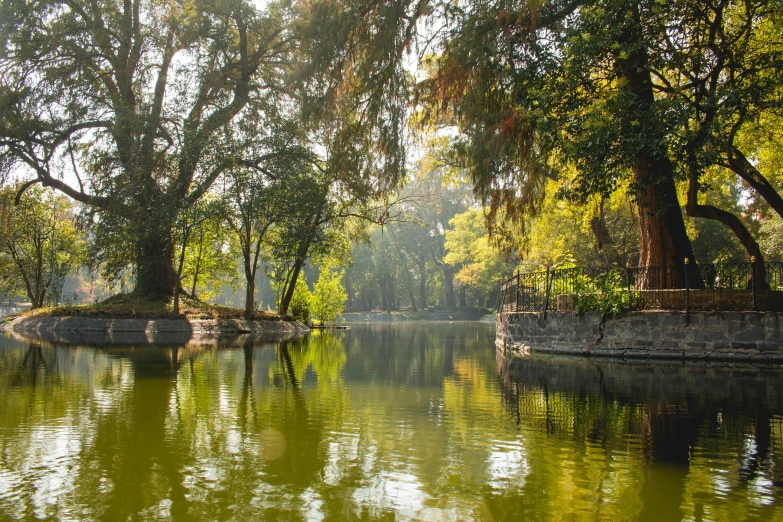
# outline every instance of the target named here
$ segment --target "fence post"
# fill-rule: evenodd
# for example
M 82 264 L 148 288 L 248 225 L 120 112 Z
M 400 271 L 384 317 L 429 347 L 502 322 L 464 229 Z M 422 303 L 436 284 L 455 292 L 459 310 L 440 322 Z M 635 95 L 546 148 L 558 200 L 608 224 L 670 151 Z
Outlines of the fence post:
M 757 308 L 756 283 L 755 271 L 756 265 L 756 257 L 751 255 L 750 262 L 750 272 L 752 291 L 753 309 L 756 310 Z
M 546 321 L 548 307 L 550 296 L 551 283 L 550 282 L 550 268 L 547 264 L 546 271 L 546 287 L 544 304 L 543 315 L 543 320 Z
M 520 290 L 520 273 L 518 269 L 516 276 L 515 297 L 515 312 L 519 312 Z
M 690 302 L 689 295 L 690 291 L 689 286 L 689 258 L 686 257 L 684 260 L 685 270 L 685 278 L 686 296 L 685 303 L 686 321 L 686 325 L 690 325 L 690 319 L 689 308 Z

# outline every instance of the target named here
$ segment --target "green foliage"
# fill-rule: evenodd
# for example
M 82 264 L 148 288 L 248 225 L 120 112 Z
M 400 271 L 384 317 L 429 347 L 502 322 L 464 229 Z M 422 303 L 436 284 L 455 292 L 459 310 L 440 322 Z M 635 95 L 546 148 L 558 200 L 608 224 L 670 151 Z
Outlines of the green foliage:
M 7 186 L 0 191 L 0 247 L 4 260 L 2 268 L 9 271 L 0 275 L 0 279 L 7 281 L 15 277 L 17 282 L 8 289 L 17 293 L 20 287 L 24 289 L 34 308 L 38 308 L 49 302 L 58 303 L 65 276 L 86 262 L 86 251 L 84 238 L 75 226 L 69 214 L 72 210 L 66 197 L 38 187 L 30 188 L 21 198 L 18 205 L 14 205 L 14 199 L 19 187 Z
M 575 278 L 573 289 L 573 306 L 575 315 L 581 315 L 590 311 L 597 311 L 608 317 L 616 316 L 633 306 L 633 296 L 627 292 L 626 285 L 622 270 L 611 270 L 599 277 L 592 278 L 583 274 Z
M 447 253 L 444 258 L 444 262 L 456 268 L 455 281 L 464 286 L 469 288 L 483 296 L 494 289 L 507 269 L 505 261 L 497 249 L 491 242 L 485 224 L 485 216 L 483 211 L 472 208 L 465 212 L 454 216 L 449 222 L 453 229 L 445 231 L 445 248 Z
M 763 237 L 761 244 L 766 256 L 771 260 L 779 261 L 783 260 L 783 219 L 779 218 L 774 218 L 766 221 L 762 224 L 761 229 Z
M 310 320 L 311 310 L 311 302 L 313 298 L 307 286 L 306 282 L 303 278 L 299 278 L 296 283 L 289 310 L 290 315 L 303 323 L 308 324 Z
M 547 184 L 547 195 L 537 215 L 531 219 L 527 234 L 520 239 L 522 259 L 519 266 L 522 271 L 534 271 L 546 266 L 561 266 L 565 260 L 581 267 L 599 268 L 611 266 L 635 266 L 639 261 L 639 225 L 631 198 L 627 191 L 620 188 L 607 198 L 596 196 L 583 203 L 562 200 L 556 197 L 557 182 L 551 179 Z M 601 240 L 600 249 L 597 235 Z
M 322 324 L 332 322 L 344 311 L 347 298 L 347 294 L 341 282 L 345 272 L 332 263 L 327 263 L 319 267 L 319 276 L 314 286 L 310 301 L 311 305 L 311 313 L 314 320 Z
M 239 284 L 237 261 L 239 255 L 237 243 L 229 233 L 223 221 L 213 217 L 197 225 L 191 233 L 186 247 L 181 279 L 181 283 L 186 291 L 191 295 L 206 301 L 213 300 L 223 287 L 233 289 L 237 288 Z

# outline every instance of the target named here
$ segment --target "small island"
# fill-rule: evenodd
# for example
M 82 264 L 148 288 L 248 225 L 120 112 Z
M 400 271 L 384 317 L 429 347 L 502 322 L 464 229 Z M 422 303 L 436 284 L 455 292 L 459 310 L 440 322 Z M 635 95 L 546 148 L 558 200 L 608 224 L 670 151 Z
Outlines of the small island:
M 98 303 L 92 304 L 43 307 L 28 310 L 6 317 L 1 326 L 4 331 L 22 333 L 81 333 L 128 334 L 141 333 L 206 335 L 241 334 L 271 334 L 296 335 L 310 331 L 306 325 L 292 318 L 261 310 L 254 310 L 250 316 L 242 309 L 206 303 L 188 296 L 180 296 L 179 313 L 174 312 L 174 300 L 161 297 L 140 297 L 133 294 L 118 294 Z

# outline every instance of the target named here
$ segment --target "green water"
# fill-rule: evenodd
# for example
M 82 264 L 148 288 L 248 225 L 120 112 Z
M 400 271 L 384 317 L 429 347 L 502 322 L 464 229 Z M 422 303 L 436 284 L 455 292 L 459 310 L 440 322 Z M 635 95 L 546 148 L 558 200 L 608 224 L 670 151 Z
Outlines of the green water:
M 352 331 L 318 334 L 283 344 L 242 341 L 180 346 L 67 346 L 0 339 L 0 519 L 139 520 L 175 519 L 182 520 L 680 520 L 783 520 L 783 382 L 778 367 L 684 364 L 647 364 L 539 356 L 508 361 L 496 357 L 493 326 L 476 324 L 356 325 Z

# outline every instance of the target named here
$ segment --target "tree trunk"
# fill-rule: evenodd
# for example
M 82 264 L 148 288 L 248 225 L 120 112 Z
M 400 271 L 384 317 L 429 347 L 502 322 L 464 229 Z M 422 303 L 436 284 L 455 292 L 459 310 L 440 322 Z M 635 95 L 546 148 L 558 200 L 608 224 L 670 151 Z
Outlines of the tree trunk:
M 281 317 L 287 315 L 288 309 L 294 293 L 297 280 L 304 262 L 304 258 L 295 261 L 291 277 L 280 304 L 280 308 L 278 312 Z
M 460 287 L 460 307 L 467 307 L 466 298 L 466 290 L 464 285 L 463 285 L 461 286 Z
M 411 304 L 411 308 L 413 312 L 416 312 L 417 310 L 415 299 L 414 291 L 413 289 L 413 285 L 412 285 L 408 287 L 409 297 Z
M 390 300 L 388 296 L 387 287 L 383 278 L 382 277 L 379 285 L 381 292 L 381 308 L 386 311 L 390 311 Z
M 635 161 L 631 165 L 639 214 L 640 234 L 640 257 L 639 266 L 660 267 L 658 271 L 650 271 L 642 281 L 642 287 L 663 288 L 681 288 L 685 286 L 685 259 L 694 260 L 692 248 L 686 233 L 684 222 L 675 190 L 673 168 L 668 157 L 664 138 L 657 129 L 655 105 L 647 48 L 644 40 L 638 3 L 629 2 L 619 9 L 617 23 L 622 24 L 623 30 L 619 38 L 619 48 L 615 57 L 615 64 L 619 79 L 623 82 L 626 97 L 624 119 L 624 126 L 635 134 L 636 139 L 645 139 L 645 144 L 637 145 Z M 667 277 L 670 268 L 674 277 Z
M 247 318 L 251 318 L 254 310 L 255 277 L 249 276 L 246 279 L 246 288 L 245 311 L 245 315 Z
M 452 267 L 448 265 L 444 264 L 442 268 L 444 276 L 445 298 L 445 306 L 448 308 L 456 308 L 456 302 L 454 293 L 453 276 L 454 276 Z
M 194 271 L 192 287 L 191 293 L 191 297 L 196 298 L 196 292 L 197 284 L 199 277 L 200 267 L 202 255 L 203 243 L 203 234 L 202 232 L 200 240 L 198 254 Z
M 685 258 L 689 259 L 691 263 L 695 261 L 690 241 L 686 234 L 684 222 L 676 194 L 671 167 L 668 159 L 641 158 L 633 168 L 634 180 L 637 185 L 637 201 L 640 229 L 640 267 L 659 267 L 658 271 L 650 271 L 642 281 L 642 286 L 652 288 L 685 288 Z M 690 282 L 695 287 L 701 287 L 701 280 Z
M 500 290 L 498 286 L 496 286 L 488 293 L 487 298 L 485 301 L 485 307 L 491 309 L 495 307 L 499 298 L 499 294 Z
M 346 304 L 348 309 L 354 309 L 353 291 L 352 287 L 350 283 L 346 277 L 346 283 L 345 285 L 347 297 L 347 302 Z
M 173 265 L 174 250 L 170 227 L 152 226 L 144 231 L 137 241 L 135 250 L 136 264 L 136 279 L 135 292 L 140 295 L 147 296 L 173 296 L 175 286 L 178 282 L 178 277 Z
M 426 268 L 424 263 L 419 264 L 420 272 L 420 308 L 425 309 L 427 305 L 426 286 Z

